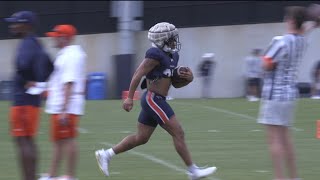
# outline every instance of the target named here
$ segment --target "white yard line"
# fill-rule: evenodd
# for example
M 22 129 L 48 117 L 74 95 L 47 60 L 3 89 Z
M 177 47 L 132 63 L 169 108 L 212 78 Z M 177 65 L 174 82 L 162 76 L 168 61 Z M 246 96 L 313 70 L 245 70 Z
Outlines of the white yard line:
M 253 172 L 262 173 L 269 173 L 271 171 L 263 170 L 256 170 Z
M 153 162 L 164 166 L 176 171 L 186 174 L 187 171 L 184 169 L 170 163 L 166 161 L 160 159 L 154 156 L 139 152 L 132 150 L 126 152 L 143 158 L 149 160 Z M 111 147 L 113 146 L 113 144 L 106 142 L 102 142 L 101 144 Z M 207 177 L 207 179 L 212 180 L 221 180 L 216 178 L 211 177 Z
M 207 132 L 213 133 L 222 132 L 220 130 L 208 130 Z

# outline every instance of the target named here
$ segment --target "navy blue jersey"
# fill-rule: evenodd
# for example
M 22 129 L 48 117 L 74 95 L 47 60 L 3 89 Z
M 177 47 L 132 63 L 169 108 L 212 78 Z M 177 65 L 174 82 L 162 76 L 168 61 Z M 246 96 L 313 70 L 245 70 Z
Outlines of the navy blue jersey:
M 27 105 L 40 106 L 40 102 L 41 100 L 40 95 L 30 95 L 25 93 L 26 91 L 25 86 L 28 81 L 45 82 L 53 70 L 53 65 L 48 55 L 44 50 L 34 35 L 31 35 L 24 37 L 18 47 L 17 52 L 15 59 L 15 64 L 14 85 L 14 89 L 13 106 L 22 106 Z
M 148 58 L 159 61 L 160 65 L 156 67 L 152 70 L 146 75 L 146 78 L 149 79 L 153 80 L 163 78 L 168 78 L 172 77 L 174 68 L 176 68 L 178 64 L 179 58 L 179 54 L 177 53 L 169 54 L 156 47 L 151 47 L 153 48 L 148 49 L 146 53 L 145 58 Z

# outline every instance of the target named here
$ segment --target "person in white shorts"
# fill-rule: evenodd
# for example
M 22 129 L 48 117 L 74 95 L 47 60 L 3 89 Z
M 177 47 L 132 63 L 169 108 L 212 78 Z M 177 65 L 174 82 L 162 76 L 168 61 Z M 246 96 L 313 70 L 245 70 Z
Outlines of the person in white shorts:
M 78 122 L 79 123 L 80 116 L 84 114 L 85 96 L 84 97 L 86 72 L 85 68 L 86 66 L 86 54 L 79 45 L 73 45 L 72 43 L 77 32 L 76 28 L 74 26 L 66 24 L 67 25 L 57 25 L 52 32 L 45 33 L 46 35 L 53 38 L 55 45 L 59 50 L 57 57 L 54 63 L 54 71 L 51 75 L 48 84 L 48 95 L 46 105 L 46 113 L 51 115 L 50 124 L 51 122 L 51 139 L 53 142 L 53 156 L 49 173 L 40 178 L 40 180 L 75 180 L 75 170 L 77 162 L 78 147 L 76 142 Z M 63 157 L 65 157 L 67 161 L 67 170 L 66 175 L 56 178 L 59 164 Z
M 296 104 L 296 100 L 298 93 L 296 86 L 298 65 L 306 49 L 305 33 L 318 25 L 314 23 L 309 27 L 307 23 L 303 23 L 307 20 L 307 12 L 305 7 L 292 6 L 285 9 L 285 15 L 284 20 L 286 23 L 287 33 L 281 36 L 277 36 L 273 38 L 271 43 L 265 53 L 263 59 L 263 67 L 265 71 L 263 80 L 264 82 L 262 93 L 262 99 L 258 123 L 265 125 L 267 134 L 267 138 L 272 161 L 273 162 L 274 176 L 276 180 L 298 180 L 298 175 L 296 166 L 294 149 L 292 139 L 288 128 L 292 125 L 294 118 L 294 112 Z M 285 171 L 284 167 L 287 167 L 289 179 L 285 177 Z

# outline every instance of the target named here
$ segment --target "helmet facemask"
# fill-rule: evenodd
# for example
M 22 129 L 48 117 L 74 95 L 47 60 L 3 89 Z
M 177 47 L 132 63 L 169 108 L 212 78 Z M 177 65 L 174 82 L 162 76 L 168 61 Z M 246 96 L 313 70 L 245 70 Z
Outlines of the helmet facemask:
M 169 38 L 166 42 L 165 40 L 163 49 L 164 51 L 172 53 L 180 51 L 181 47 L 181 43 L 179 41 L 179 37 L 177 34 L 176 36 Z

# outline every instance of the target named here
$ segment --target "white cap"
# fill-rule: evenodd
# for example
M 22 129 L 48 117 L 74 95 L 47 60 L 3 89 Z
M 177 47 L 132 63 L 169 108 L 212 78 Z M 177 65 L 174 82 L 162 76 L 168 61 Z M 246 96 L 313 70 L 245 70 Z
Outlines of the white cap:
M 213 53 L 207 53 L 203 54 L 202 58 L 212 58 L 216 55 Z

